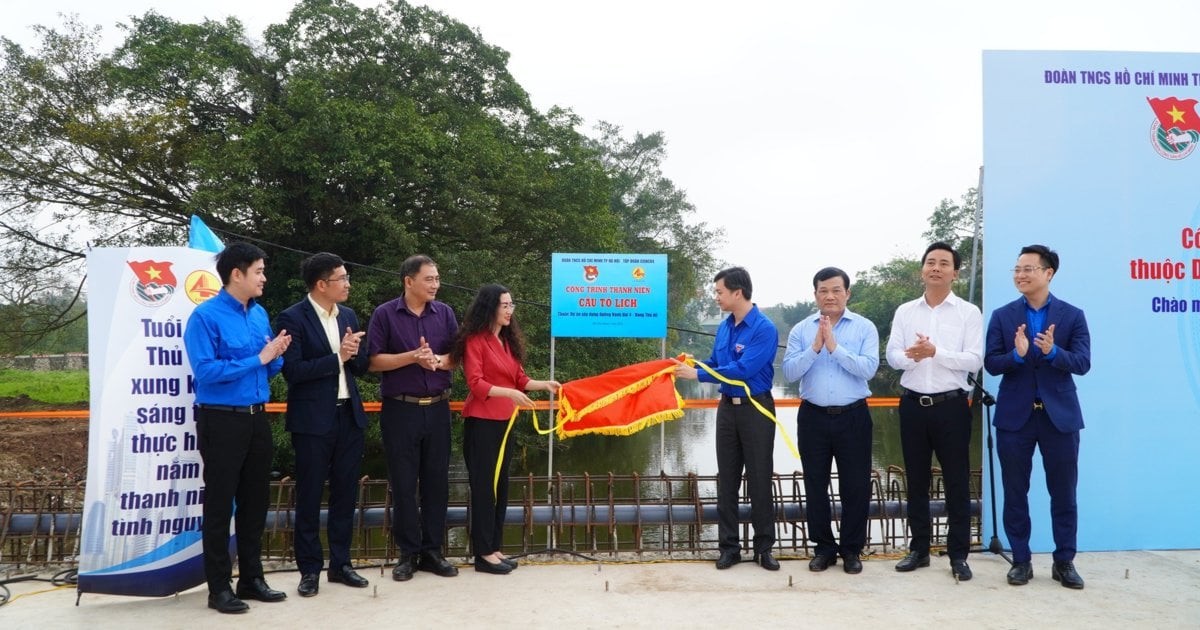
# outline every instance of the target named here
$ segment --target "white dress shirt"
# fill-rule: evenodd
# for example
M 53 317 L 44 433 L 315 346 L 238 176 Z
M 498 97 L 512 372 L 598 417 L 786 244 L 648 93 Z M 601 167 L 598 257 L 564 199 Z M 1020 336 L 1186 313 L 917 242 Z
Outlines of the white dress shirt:
M 308 299 L 316 312 L 326 334 L 330 347 L 334 349 L 334 354 L 339 354 L 342 333 L 339 329 L 337 318 L 339 309 L 335 303 L 331 311 L 325 311 L 309 294 Z M 345 372 L 345 367 L 339 356 L 339 375 L 338 400 L 345 400 L 349 398 L 349 394 Z
M 969 390 L 967 375 L 978 371 L 982 365 L 983 347 L 983 325 L 981 312 L 976 306 L 950 293 L 937 307 L 930 307 L 924 296 L 903 304 L 896 309 L 886 350 L 886 361 L 893 368 L 903 372 L 899 383 L 908 390 L 922 394 L 935 394 L 953 390 Z M 918 342 L 917 333 L 927 336 L 936 348 L 935 356 L 918 362 L 906 356 L 904 350 Z

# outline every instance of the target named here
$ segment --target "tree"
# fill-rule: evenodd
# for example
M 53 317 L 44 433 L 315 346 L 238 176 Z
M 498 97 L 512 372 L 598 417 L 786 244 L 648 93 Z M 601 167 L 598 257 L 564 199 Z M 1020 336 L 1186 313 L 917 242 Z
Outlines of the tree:
M 983 258 L 982 243 L 982 221 L 980 221 L 979 245 L 974 257 L 976 220 L 979 199 L 977 188 L 969 188 L 961 198 L 961 203 L 957 204 L 948 199 L 943 199 L 929 218 L 930 228 L 921 236 L 929 242 L 941 241 L 950 244 L 960 255 L 962 263 L 956 290 L 962 297 L 967 298 L 972 261 L 978 261 L 975 277 L 975 292 L 972 303 L 982 307 L 982 264 Z
M 679 189 L 662 173 L 662 165 L 667 156 L 666 141 L 661 131 L 645 135 L 639 132 L 627 139 L 619 126 L 602 121 L 595 125 L 596 137 L 589 142 L 599 155 L 611 183 L 609 209 L 620 223 L 621 247 L 627 252 L 667 254 L 669 263 L 668 299 L 670 320 L 678 328 L 697 330 L 712 302 L 709 292 L 711 279 L 718 265 L 709 251 L 724 239 L 723 230 L 687 220 L 696 210 L 684 191 Z M 677 331 L 669 334 L 673 346 L 688 346 L 691 336 L 682 339 Z
M 705 265 L 708 243 L 686 240 L 686 229 L 671 223 L 660 233 L 613 209 L 615 175 L 594 144 L 576 131 L 582 122 L 567 110 L 537 111 L 507 69 L 508 53 L 488 43 L 475 31 L 441 13 L 398 0 L 363 9 L 346 0 L 302 0 L 283 23 L 268 27 L 261 42 L 251 41 L 236 18 L 186 25 L 153 12 L 131 19 L 124 41 L 109 55 L 99 52 L 97 30 L 69 20 L 59 29 L 40 27 L 40 48 L 29 53 L 11 41 L 0 41 L 0 240 L 34 248 L 34 259 L 78 263 L 84 253 L 78 234 L 98 245 L 181 244 L 189 216 L 196 213 L 227 239 L 255 239 L 268 251 L 270 281 L 263 302 L 273 312 L 292 302 L 302 290 L 293 270 L 306 251 L 334 251 L 352 263 L 355 285 L 350 304 L 363 313 L 399 293 L 402 283 L 393 271 L 408 254 L 427 253 L 437 260 L 446 283 L 442 296 L 462 312 L 475 286 L 496 280 L 509 286 L 519 301 L 547 303 L 550 253 L 561 250 L 614 252 L 636 245 L 642 251 L 689 252 L 673 258 L 672 289 L 686 295 L 695 291 L 695 270 Z M 546 312 L 523 308 L 522 319 L 531 340 L 531 365 L 545 365 L 548 320 Z M 628 356 L 624 348 L 580 349 L 590 369 L 609 368 Z M 48 211 L 64 229 L 52 240 L 19 218 Z M 685 199 L 651 181 L 679 209 L 691 211 Z

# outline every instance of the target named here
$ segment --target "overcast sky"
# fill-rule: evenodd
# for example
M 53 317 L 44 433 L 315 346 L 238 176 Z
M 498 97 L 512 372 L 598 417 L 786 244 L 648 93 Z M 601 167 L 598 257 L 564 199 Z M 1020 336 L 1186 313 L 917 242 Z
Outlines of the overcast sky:
M 956 199 L 977 183 L 982 159 L 981 50 L 988 49 L 1185 51 L 1196 44 L 1188 35 L 1200 21 L 1200 1 L 1165 0 L 1150 4 L 1106 0 L 1057 2 L 1053 0 L 770 2 L 656 2 L 652 0 L 438 0 L 422 2 L 480 30 L 485 40 L 510 52 L 510 71 L 542 111 L 555 104 L 572 109 L 590 125 L 603 119 L 631 132 L 663 132 L 669 144 L 665 172 L 696 206 L 695 220 L 724 228 L 727 240 L 716 252 L 721 259 L 750 269 L 759 305 L 812 299 L 811 276 L 821 266 L 836 265 L 854 275 L 898 255 L 919 256 L 928 216 L 942 198 Z M 30 24 L 59 24 L 57 13 L 77 13 L 85 23 L 101 25 L 111 46 L 122 36 L 114 25 L 151 8 L 183 22 L 236 15 L 256 39 L 268 24 L 283 21 L 294 2 L 287 0 L 51 0 L 44 2 L 5 2 L 0 11 L 0 34 L 27 45 L 33 42 Z

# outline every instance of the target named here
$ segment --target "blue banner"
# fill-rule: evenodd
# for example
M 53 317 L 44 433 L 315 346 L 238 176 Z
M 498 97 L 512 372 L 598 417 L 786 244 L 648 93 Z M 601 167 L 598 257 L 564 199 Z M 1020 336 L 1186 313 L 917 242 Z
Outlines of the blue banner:
M 659 254 L 600 254 L 554 253 L 552 260 L 551 331 L 553 337 L 605 337 L 660 338 L 667 336 L 667 256 Z
M 1200 225 L 1200 154 L 1192 155 L 1200 134 L 1196 97 L 1200 95 L 1200 54 L 988 51 L 983 54 L 985 265 L 984 315 L 1019 296 L 1011 272 L 1022 246 L 1038 242 L 1058 251 L 1062 262 L 1049 287 L 1053 294 L 1085 311 L 1091 334 L 1092 369 L 1076 381 L 1086 427 L 1081 433 L 1078 488 L 1079 551 L 1187 548 L 1196 547 L 1197 493 L 1192 475 L 1200 449 Z M 1035 459 L 1030 494 L 1034 551 L 1052 551 L 1049 504 L 1040 458 Z M 999 379 L 990 378 L 987 386 L 995 393 Z

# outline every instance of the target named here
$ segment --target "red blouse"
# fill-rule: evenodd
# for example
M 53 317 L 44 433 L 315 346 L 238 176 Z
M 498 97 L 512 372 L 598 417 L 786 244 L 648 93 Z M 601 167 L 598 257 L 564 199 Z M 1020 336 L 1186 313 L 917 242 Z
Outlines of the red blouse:
M 493 386 L 513 388 L 523 392 L 530 379 L 525 373 L 520 363 L 498 337 L 489 332 L 475 334 L 467 338 L 464 354 L 463 367 L 469 392 L 465 401 L 462 415 L 468 417 L 505 421 L 511 417 L 516 404 L 507 397 L 489 397 L 488 393 Z

